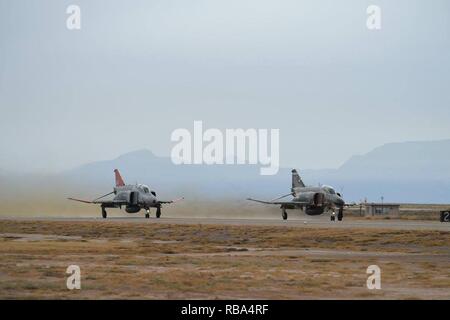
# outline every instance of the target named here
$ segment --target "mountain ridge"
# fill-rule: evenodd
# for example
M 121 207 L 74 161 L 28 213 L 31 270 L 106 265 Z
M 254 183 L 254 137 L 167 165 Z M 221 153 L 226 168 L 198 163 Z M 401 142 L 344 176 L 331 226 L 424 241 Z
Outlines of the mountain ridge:
M 340 191 L 344 191 L 350 200 L 357 201 L 366 198 L 376 201 L 382 196 L 388 200 L 402 202 L 450 202 L 450 161 L 450 138 L 437 141 L 416 141 L 388 143 L 377 147 L 365 154 L 353 156 L 337 169 L 305 170 L 298 168 L 305 182 L 310 185 L 316 185 L 320 183 L 333 185 Z M 174 188 L 180 191 L 187 190 L 192 191 L 197 190 L 198 194 L 214 197 L 233 197 L 256 195 L 267 197 L 288 191 L 290 187 L 290 168 L 280 168 L 279 174 L 272 176 L 259 176 L 259 165 L 174 165 L 169 158 L 156 156 L 150 149 L 139 149 L 118 156 L 114 159 L 89 163 L 65 172 L 63 176 L 77 184 L 86 185 L 97 185 L 111 183 L 113 178 L 112 172 L 116 167 L 120 170 L 126 181 L 132 182 L 137 181 L 144 183 L 151 182 L 166 192 Z

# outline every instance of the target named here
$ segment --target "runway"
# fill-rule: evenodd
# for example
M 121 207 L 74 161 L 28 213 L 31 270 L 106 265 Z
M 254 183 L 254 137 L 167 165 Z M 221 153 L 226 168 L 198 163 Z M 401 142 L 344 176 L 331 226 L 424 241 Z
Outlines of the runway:
M 87 222 L 91 221 L 97 223 L 112 221 L 116 222 L 133 223 L 150 223 L 182 225 L 214 225 L 251 226 L 265 226 L 303 228 L 317 228 L 366 229 L 412 230 L 419 230 L 450 231 L 450 223 L 442 223 L 438 221 L 421 221 L 399 220 L 368 220 L 348 218 L 340 222 L 331 222 L 328 217 L 294 218 L 285 221 L 280 219 L 268 218 L 206 218 L 186 217 L 182 218 L 176 217 L 161 217 L 159 220 L 154 217 L 146 219 L 142 216 L 109 217 L 106 219 L 99 217 L 87 217 L 82 217 L 1 217 L 0 220 L 21 220 L 28 221 L 32 220 L 41 221 L 76 221 Z

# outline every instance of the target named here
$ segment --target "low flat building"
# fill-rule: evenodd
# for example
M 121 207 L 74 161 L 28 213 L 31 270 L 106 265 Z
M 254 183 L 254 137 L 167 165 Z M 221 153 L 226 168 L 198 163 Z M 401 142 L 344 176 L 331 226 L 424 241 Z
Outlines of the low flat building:
M 365 216 L 377 216 L 381 215 L 388 216 L 398 216 L 400 212 L 400 204 L 390 203 L 366 203 L 364 204 L 365 208 Z

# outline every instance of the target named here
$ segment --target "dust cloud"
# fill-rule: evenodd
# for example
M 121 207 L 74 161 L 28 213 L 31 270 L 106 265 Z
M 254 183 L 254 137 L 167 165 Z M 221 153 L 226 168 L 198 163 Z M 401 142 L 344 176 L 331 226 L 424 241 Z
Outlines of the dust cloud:
M 0 217 L 100 217 L 101 210 L 99 205 L 81 203 L 68 200 L 68 197 L 91 200 L 111 190 L 105 189 L 99 189 L 83 190 L 79 188 L 58 183 L 44 183 L 40 185 L 8 186 L 0 185 Z M 184 196 L 184 200 L 171 204 L 164 205 L 162 209 L 162 217 L 187 217 L 210 218 L 278 218 L 281 214 L 278 206 L 271 206 L 255 203 L 245 200 L 247 196 L 242 194 L 242 198 L 228 198 L 224 196 L 215 198 L 204 198 L 200 191 L 190 190 L 177 190 L 174 195 L 159 195 L 159 199 L 166 200 L 175 199 Z M 126 213 L 124 209 L 107 209 L 109 217 L 126 217 L 143 215 L 144 211 L 136 214 Z M 155 216 L 156 208 L 151 208 L 151 216 Z

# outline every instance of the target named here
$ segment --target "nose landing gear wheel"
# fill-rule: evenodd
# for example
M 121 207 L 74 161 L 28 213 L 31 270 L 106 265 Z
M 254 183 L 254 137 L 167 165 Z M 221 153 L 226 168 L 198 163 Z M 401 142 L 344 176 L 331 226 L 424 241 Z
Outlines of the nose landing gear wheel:
M 343 208 L 340 208 L 338 214 L 338 221 L 342 221 L 343 217 Z
M 160 218 L 161 214 L 161 209 L 162 208 L 158 207 L 156 213 L 156 218 Z
M 282 216 L 283 220 L 287 220 L 288 216 L 288 215 L 285 209 L 282 209 Z
M 104 207 L 102 207 L 102 216 L 105 220 L 107 217 L 107 213 Z
M 150 216 L 150 211 L 148 210 L 146 210 L 145 218 L 147 218 L 147 220 Z

